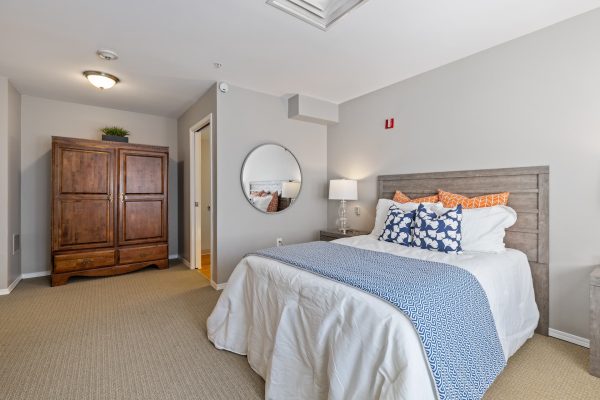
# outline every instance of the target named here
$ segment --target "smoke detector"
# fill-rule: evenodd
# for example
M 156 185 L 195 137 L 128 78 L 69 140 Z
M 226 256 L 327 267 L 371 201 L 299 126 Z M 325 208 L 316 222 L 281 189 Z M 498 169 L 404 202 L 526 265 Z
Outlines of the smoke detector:
M 96 51 L 96 53 L 99 58 L 106 61 L 110 61 L 117 60 L 119 57 L 117 53 L 115 51 L 107 49 L 101 49 Z

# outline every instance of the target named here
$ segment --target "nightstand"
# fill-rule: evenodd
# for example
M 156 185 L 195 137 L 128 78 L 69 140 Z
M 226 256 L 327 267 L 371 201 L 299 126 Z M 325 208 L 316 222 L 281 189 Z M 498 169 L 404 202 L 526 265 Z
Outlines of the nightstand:
M 330 241 L 342 238 L 364 235 L 368 234 L 369 232 L 354 230 L 348 230 L 346 234 L 336 230 L 329 231 L 320 231 L 320 241 Z
M 590 276 L 590 362 L 589 369 L 591 374 L 600 378 L 600 267 L 597 267 Z

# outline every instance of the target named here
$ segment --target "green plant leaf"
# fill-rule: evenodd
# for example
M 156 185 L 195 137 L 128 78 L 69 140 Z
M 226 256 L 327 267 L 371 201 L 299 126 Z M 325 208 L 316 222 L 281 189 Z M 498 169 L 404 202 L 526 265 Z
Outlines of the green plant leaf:
M 99 130 L 105 135 L 123 137 L 124 137 L 129 135 L 129 131 L 123 128 L 115 126 L 111 126 L 113 127 L 105 127 Z

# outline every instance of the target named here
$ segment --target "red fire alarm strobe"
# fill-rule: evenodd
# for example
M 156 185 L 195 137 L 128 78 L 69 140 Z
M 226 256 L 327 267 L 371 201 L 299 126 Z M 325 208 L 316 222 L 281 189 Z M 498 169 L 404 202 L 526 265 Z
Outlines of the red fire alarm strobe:
M 385 124 L 385 129 L 393 129 L 394 127 L 394 118 L 389 118 L 391 119 L 386 119 Z

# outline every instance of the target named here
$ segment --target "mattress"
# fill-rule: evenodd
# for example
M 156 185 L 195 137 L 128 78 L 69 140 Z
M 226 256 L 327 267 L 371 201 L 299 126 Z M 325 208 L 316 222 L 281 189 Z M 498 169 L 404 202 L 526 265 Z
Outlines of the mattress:
M 436 399 L 436 391 L 419 338 L 410 321 L 394 306 L 360 290 L 266 258 L 248 256 L 237 266 L 208 321 L 208 336 L 217 348 L 247 355 L 250 366 L 265 379 L 266 399 Z M 407 247 L 380 241 L 370 235 L 336 240 L 339 244 L 454 265 L 466 269 L 476 277 L 487 295 L 505 358 L 509 358 L 533 333 L 540 317 L 535 303 L 530 268 L 525 254 L 512 248 L 500 253 L 478 253 L 448 254 Z

